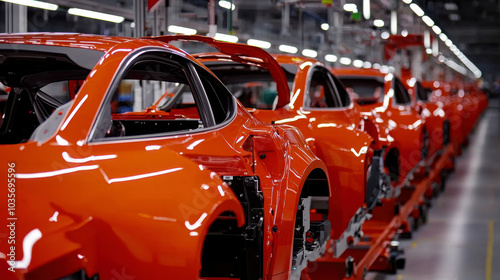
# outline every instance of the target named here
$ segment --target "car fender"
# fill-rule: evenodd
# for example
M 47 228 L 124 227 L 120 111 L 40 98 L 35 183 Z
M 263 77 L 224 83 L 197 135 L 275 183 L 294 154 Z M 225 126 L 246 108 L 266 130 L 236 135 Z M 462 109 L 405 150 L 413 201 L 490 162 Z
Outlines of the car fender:
M 94 147 L 85 158 L 90 160 L 84 163 L 68 162 L 68 159 L 77 159 L 75 152 L 63 157 L 68 148 L 49 145 L 38 147 L 36 143 L 28 143 L 20 154 L 6 152 L 3 161 L 17 159 L 17 194 L 19 198 L 17 208 L 18 218 L 24 222 L 16 228 L 17 243 L 21 244 L 34 230 L 38 237 L 32 245 L 32 257 L 27 267 L 31 278 L 58 278 L 67 276 L 84 268 L 90 277 L 97 274 L 106 280 L 122 274 L 150 279 L 156 275 L 172 275 L 177 279 L 199 279 L 200 258 L 204 237 L 210 225 L 222 212 L 233 212 L 240 226 L 244 225 L 244 215 L 241 205 L 230 188 L 214 173 L 167 149 L 152 152 L 147 159 L 135 157 L 133 151 L 121 153 L 119 157 L 102 157 L 112 154 L 112 149 Z M 16 260 L 25 259 L 23 246 L 16 245 Z M 28 155 L 41 159 L 36 162 L 26 160 Z M 2 254 L 8 253 L 5 246 L 0 246 Z M 188 265 L 192 267 L 188 272 L 184 268 Z

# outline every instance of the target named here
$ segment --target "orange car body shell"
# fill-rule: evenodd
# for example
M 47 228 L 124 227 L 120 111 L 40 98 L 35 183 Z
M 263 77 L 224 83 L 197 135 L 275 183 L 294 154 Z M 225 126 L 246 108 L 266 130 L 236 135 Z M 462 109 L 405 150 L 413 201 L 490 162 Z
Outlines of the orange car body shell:
M 0 146 L 2 166 L 13 161 L 16 165 L 17 217 L 20 221 L 16 228 L 15 261 L 31 259 L 27 268 L 16 270 L 19 275 L 31 275 L 33 279 L 62 277 L 84 268 L 90 277 L 96 272 L 104 279 L 111 279 L 115 273 L 126 273 L 142 279 L 149 279 L 164 275 L 177 279 L 199 279 L 200 258 L 205 232 L 220 213 L 229 211 L 235 213 L 240 227 L 245 222 L 241 207 L 230 188 L 220 179 L 218 175 L 244 176 L 259 175 L 265 204 L 264 271 L 264 278 L 286 279 L 290 271 L 293 236 L 297 206 L 302 187 L 309 173 L 316 169 L 327 170 L 326 165 L 312 153 L 298 130 L 290 126 L 264 124 L 253 117 L 237 101 L 233 118 L 225 125 L 198 132 L 138 139 L 97 142 L 89 141 L 90 133 L 104 99 L 125 61 L 146 48 L 181 56 L 204 67 L 186 53 L 167 44 L 154 40 L 122 38 L 73 34 L 1 35 L 0 46 L 10 43 L 46 46 L 76 47 L 103 51 L 104 55 L 84 82 L 66 114 L 61 113 L 63 125 L 45 140 Z M 39 229 L 42 237 L 33 244 L 31 256 L 23 256 L 23 240 L 33 229 Z M 267 153 L 266 160 L 254 155 L 243 146 L 251 136 L 253 140 L 254 154 Z M 6 238 L 1 238 L 0 251 L 7 256 L 10 250 Z M 2 204 L 1 218 L 5 220 L 7 212 L 6 204 Z M 0 279 L 8 278 L 6 270 L 2 270 Z M 2 188 L 0 195 L 7 197 L 7 190 Z M 3 179 L 7 176 L 5 167 L 1 172 Z M 271 227 L 277 227 L 277 232 L 272 232 Z
M 443 149 L 444 145 L 444 125 L 445 121 L 449 121 L 449 117 L 446 113 L 441 103 L 433 102 L 429 99 L 431 97 L 427 95 L 427 100 L 422 100 L 418 97 L 417 90 L 425 90 L 425 87 L 421 89 L 417 88 L 423 85 L 413 77 L 405 78 L 403 76 L 403 81 L 412 99 L 412 101 L 418 108 L 424 118 L 429 132 L 428 139 L 429 140 L 428 147 L 429 156 L 435 155 L 435 153 Z
M 366 132 L 360 129 L 360 122 L 370 122 L 368 114 L 364 115 L 356 109 L 357 105 L 351 102 L 349 106 L 341 108 L 329 109 L 316 108 L 312 109 L 304 108 L 304 101 L 311 71 L 316 67 L 326 67 L 314 59 L 293 56 L 281 55 L 273 55 L 279 64 L 293 64 L 299 66 L 293 84 L 291 97 L 285 96 L 291 100 L 286 106 L 278 106 L 272 110 L 264 110 L 253 108 L 247 109 L 252 115 L 266 123 L 289 124 L 299 129 L 305 137 L 310 149 L 327 164 L 332 190 L 332 195 L 330 202 L 329 216 L 332 224 L 332 238 L 337 239 L 341 237 L 355 214 L 364 204 L 367 162 L 373 154 L 374 146 L 377 150 L 383 145 L 388 145 L 387 137 L 381 141 L 377 141 L 378 137 L 374 139 Z M 214 53 L 195 55 L 200 61 L 208 65 L 210 62 L 227 61 L 226 57 Z M 278 88 L 283 84 L 275 81 Z M 281 96 L 278 92 L 278 105 Z M 381 138 L 386 135 L 382 131 Z
M 430 100 L 439 106 L 443 108 L 447 117 L 450 122 L 450 141 L 453 146 L 455 151 L 458 152 L 459 146 L 465 138 L 465 132 L 462 126 L 463 120 L 461 111 L 463 110 L 463 106 L 458 99 L 457 95 L 452 95 L 451 90 L 451 84 L 439 81 L 423 81 L 421 85 L 433 91 L 430 97 Z
M 396 104 L 394 93 L 394 74 L 390 73 L 383 73 L 375 69 L 347 68 L 337 68 L 332 71 L 339 79 L 348 78 L 356 78 L 365 79 L 380 78 L 384 80 L 384 94 L 383 101 L 378 101 L 373 103 L 360 106 L 361 109 L 366 112 L 374 112 L 385 124 L 389 131 L 389 135 L 394 138 L 394 142 L 393 146 L 399 151 L 399 177 L 395 185 L 402 183 L 409 172 L 417 166 L 422 159 L 421 154 L 421 148 L 423 144 L 423 140 L 422 136 L 425 129 L 425 124 L 424 120 L 416 111 L 412 105 L 400 105 Z

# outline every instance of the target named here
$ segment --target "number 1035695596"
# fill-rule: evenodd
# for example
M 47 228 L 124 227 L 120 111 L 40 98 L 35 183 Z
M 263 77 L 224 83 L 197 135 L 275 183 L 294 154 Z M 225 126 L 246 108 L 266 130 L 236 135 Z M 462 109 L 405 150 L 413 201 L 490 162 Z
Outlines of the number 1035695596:
M 15 163 L 8 163 L 8 172 L 7 179 L 8 195 L 7 199 L 8 213 L 8 217 L 11 218 L 15 218 L 16 195 L 15 193 L 16 191 L 16 176 Z

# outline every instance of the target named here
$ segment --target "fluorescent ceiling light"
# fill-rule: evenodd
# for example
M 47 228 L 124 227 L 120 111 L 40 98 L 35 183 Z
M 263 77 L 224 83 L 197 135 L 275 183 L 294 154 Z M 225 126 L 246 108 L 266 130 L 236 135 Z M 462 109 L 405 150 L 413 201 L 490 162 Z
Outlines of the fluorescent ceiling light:
M 413 3 L 409 5 L 411 6 L 410 7 L 415 13 L 416 14 L 421 17 L 425 14 L 424 12 L 417 4 Z
M 351 63 L 351 59 L 346 57 L 341 57 L 339 61 L 341 64 L 346 65 L 350 65 Z
M 265 49 L 269 49 L 271 47 L 271 43 L 266 41 L 259 40 L 253 39 L 249 39 L 247 42 L 248 45 L 250 45 L 258 47 Z
M 352 3 L 345 3 L 343 7 L 345 11 L 356 13 L 358 12 L 357 5 Z
M 452 21 L 458 21 L 460 20 L 460 16 L 457 14 L 449 14 L 449 19 Z
M 279 48 L 280 51 L 283 52 L 294 54 L 297 53 L 298 49 L 296 47 L 287 45 L 280 45 Z
M 391 11 L 390 28 L 391 34 L 396 35 L 397 33 L 397 25 L 398 27 L 397 18 L 398 20 L 397 12 L 398 11 L 395 10 Z
M 15 4 L 27 6 L 44 9 L 51 10 L 53 11 L 58 9 L 58 5 L 50 3 L 38 1 L 30 0 L 2 0 L 2 1 Z
M 352 63 L 354 67 L 360 68 L 363 67 L 363 61 L 361 60 L 354 60 Z
M 327 54 L 326 56 L 325 54 L 325 60 L 329 62 L 336 62 L 338 58 L 337 57 L 337 56 L 331 54 Z
M 451 40 L 449 39 L 448 38 L 445 42 L 445 44 L 449 47 L 453 44 Z
M 223 1 L 219 1 L 219 6 L 223 8 L 228 9 L 234 10 L 235 9 L 235 5 L 228 1 L 227 1 L 221 0 Z
M 190 28 L 183 27 L 174 25 L 169 25 L 168 28 L 168 32 L 181 34 L 190 35 L 195 35 L 197 32 L 197 30 Z
M 401 34 L 403 37 L 407 37 L 408 35 L 408 31 L 405 29 L 404 28 L 401 32 Z
M 442 41 L 446 41 L 448 39 L 447 35 L 446 35 L 443 33 L 442 32 L 439 36 L 439 37 Z
M 329 28 L 330 27 L 328 23 L 322 23 L 321 25 L 321 29 L 325 31 L 327 31 Z
M 216 40 L 228 42 L 234 43 L 238 42 L 239 38 L 237 36 L 225 34 L 220 33 L 216 33 L 214 39 Z
M 372 64 L 370 62 L 366 61 L 363 63 L 363 68 L 371 68 L 372 66 Z
M 384 39 L 388 39 L 390 35 L 389 32 L 385 31 L 381 33 L 381 38 Z
M 302 51 L 302 55 L 309 57 L 315 58 L 316 56 L 317 58 L 318 53 L 316 51 L 309 49 L 305 49 Z
M 426 48 L 426 53 L 428 54 L 432 54 L 433 52 L 431 48 Z
M 103 13 L 88 10 L 76 8 L 70 8 L 68 11 L 69 14 L 79 16 L 96 19 L 106 21 L 117 23 L 120 23 L 124 21 L 124 17 Z
M 424 47 L 426 48 L 430 48 L 431 44 L 431 40 L 430 31 L 428 30 L 424 30 Z
M 376 69 L 380 69 L 381 67 L 382 66 L 378 63 L 374 63 L 372 66 L 372 68 Z
M 403 0 L 404 3 L 409 4 L 413 1 L 411 0 Z
M 429 17 L 425 15 L 425 16 L 422 17 L 422 20 L 430 27 L 432 27 L 434 25 L 434 21 Z
M 374 20 L 373 24 L 375 25 L 373 26 L 379 27 L 383 27 L 385 23 L 384 22 L 384 21 L 380 19 L 375 19 L 377 20 Z
M 444 8 L 449 11 L 453 11 L 458 10 L 458 6 L 454 3 L 448 2 L 444 4 Z
M 441 34 L 442 31 L 441 28 L 436 25 L 432 26 L 432 30 L 438 35 Z
M 370 0 L 363 0 L 363 16 L 366 20 L 370 19 L 371 15 L 371 11 Z

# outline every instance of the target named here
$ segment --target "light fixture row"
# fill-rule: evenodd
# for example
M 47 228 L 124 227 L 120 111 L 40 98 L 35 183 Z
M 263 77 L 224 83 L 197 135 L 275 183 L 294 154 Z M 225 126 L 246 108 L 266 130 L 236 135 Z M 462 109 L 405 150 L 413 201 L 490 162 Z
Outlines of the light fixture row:
M 453 43 L 434 22 L 418 5 L 409 0 L 402 0 L 404 3 L 409 4 L 410 9 L 418 16 L 422 18 L 423 22 L 428 25 L 461 61 L 477 78 L 481 77 L 481 72 Z M 77 8 L 69 8 L 68 14 L 117 23 L 124 22 L 124 17 L 115 15 Z M 41 1 L 29 0 L 0 0 L 5 2 L 22 5 L 54 11 L 58 9 L 58 5 Z M 193 35 L 198 32 L 194 29 L 173 25 L 169 25 L 168 31 L 174 33 L 180 33 L 189 35 Z M 271 43 L 266 41 L 254 39 L 248 39 L 247 44 L 266 49 L 271 48 Z M 238 42 L 239 38 L 237 36 L 219 33 L 216 33 L 215 38 L 217 40 L 232 42 Z M 295 54 L 299 51 L 296 47 L 285 45 L 279 45 L 279 51 Z M 356 4 L 347 3 L 343 7 L 346 11 L 358 13 Z M 231 2 L 222 0 L 218 4 L 224 8 L 234 10 L 235 6 Z M 302 55 L 315 58 L 318 54 L 316 50 L 304 49 Z M 464 68 L 451 60 L 445 61 L 452 61 L 445 64 L 462 73 Z M 354 67 L 366 67 L 371 62 L 364 62 L 359 60 L 352 61 Z M 351 58 L 343 57 L 338 61 L 342 64 L 347 65 L 351 65 Z M 326 54 L 325 60 L 331 62 L 337 61 L 337 56 L 330 54 Z M 374 25 L 378 27 L 384 27 L 384 20 L 374 20 Z M 382 32 L 382 38 L 387 39 L 389 34 L 388 32 Z M 321 26 L 323 30 L 328 30 L 329 25 L 325 23 Z M 366 13 L 369 19 L 369 12 L 364 11 L 365 15 Z M 370 6 L 365 4 L 364 6 Z
M 74 8 L 68 8 L 68 14 L 79 16 L 111 22 L 116 23 L 122 23 L 125 19 L 124 17 L 110 14 L 93 11 L 84 9 Z M 0 0 L 1 1 L 21 5 L 49 10 L 53 11 L 58 10 L 59 6 L 55 4 L 41 1 L 31 0 Z
M 432 29 L 435 34 L 443 41 L 445 45 L 449 47 L 450 49 L 460 60 L 474 75 L 476 78 L 480 78 L 482 74 L 480 70 L 456 47 L 446 34 L 442 33 L 442 31 L 429 16 L 425 15 L 425 12 L 416 3 L 412 3 L 412 0 L 401 0 L 406 4 L 408 4 L 410 8 L 417 16 L 421 17 L 423 22 Z M 448 66 L 453 69 L 463 74 L 466 74 L 466 69 L 455 62 L 449 59 L 445 59 L 443 62 Z

